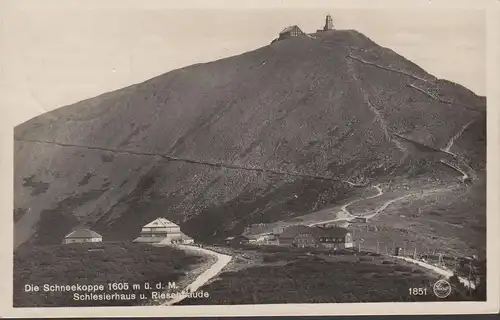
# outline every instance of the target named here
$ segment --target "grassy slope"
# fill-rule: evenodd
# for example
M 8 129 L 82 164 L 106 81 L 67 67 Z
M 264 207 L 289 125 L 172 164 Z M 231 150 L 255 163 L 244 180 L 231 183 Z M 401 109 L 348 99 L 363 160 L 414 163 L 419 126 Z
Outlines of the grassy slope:
M 200 288 L 211 295 L 208 299 L 194 299 L 186 300 L 180 304 L 187 305 L 212 304 L 247 304 L 300 303 L 394 302 L 401 301 L 435 301 L 439 300 L 432 294 L 432 285 L 438 278 L 419 267 L 400 263 L 389 259 L 377 256 L 358 256 L 347 255 L 331 256 L 326 255 L 309 256 L 297 249 L 286 252 L 282 249 L 267 248 L 266 252 L 260 265 L 250 265 L 236 271 L 226 271 L 220 275 L 220 279 Z M 408 288 L 412 287 L 427 288 L 427 295 L 419 297 L 409 295 Z M 447 300 L 468 300 L 462 291 L 455 291 Z M 276 266 L 268 265 L 282 262 Z
M 52 293 L 40 292 L 36 293 L 23 291 L 26 284 L 43 286 L 44 284 L 55 285 L 95 285 L 113 283 L 143 284 L 148 282 L 153 286 L 157 283 L 161 282 L 165 284 L 171 281 L 179 281 L 188 269 L 202 262 L 204 258 L 187 255 L 182 251 L 166 247 L 161 248 L 148 246 L 116 243 L 101 244 L 52 246 L 36 247 L 21 246 L 16 252 L 14 258 L 14 307 L 21 307 L 100 306 L 112 306 L 137 305 L 145 302 L 140 300 L 126 301 L 74 301 L 71 293 L 64 292 Z M 109 291 L 106 286 L 104 293 L 134 293 L 138 298 L 140 293 L 145 293 L 149 296 L 148 290 Z M 97 251 L 88 251 L 97 248 L 103 248 Z
M 402 134 L 418 142 L 434 147 L 440 147 L 471 119 L 482 115 L 470 110 L 441 103 L 407 86 L 415 80 L 408 76 L 378 68 L 347 58 L 349 54 L 408 72 L 431 81 L 424 85 L 437 88 L 462 103 L 479 107 L 482 101 L 463 88 L 440 82 L 410 62 L 353 31 L 339 31 L 329 34 L 324 40 L 294 39 L 279 42 L 239 56 L 180 69 L 127 88 L 63 108 L 30 120 L 15 128 L 15 201 L 16 215 L 15 242 L 59 243 L 63 234 L 79 219 L 87 222 L 108 239 L 133 238 L 144 223 L 162 214 L 179 223 L 187 232 L 199 240 L 208 240 L 242 230 L 249 223 L 271 221 L 312 212 L 342 201 L 355 192 L 346 184 L 179 162 L 134 153 L 165 153 L 182 158 L 269 168 L 357 181 L 375 181 L 406 173 L 416 168 L 424 172 L 435 169 L 435 155 L 408 148 L 411 156 L 403 159 L 403 151 L 384 134 L 386 130 Z M 32 140 L 52 141 L 86 147 L 75 147 L 27 142 Z M 464 137 L 456 147 L 466 153 L 473 143 Z M 55 233 L 51 221 L 60 221 Z M 350 45 L 364 50 L 352 50 Z

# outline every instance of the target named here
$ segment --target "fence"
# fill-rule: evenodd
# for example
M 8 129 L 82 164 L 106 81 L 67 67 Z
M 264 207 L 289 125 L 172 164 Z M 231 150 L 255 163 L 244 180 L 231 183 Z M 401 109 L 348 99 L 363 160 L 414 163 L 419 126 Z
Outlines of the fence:
M 376 240 L 375 243 L 366 243 L 362 239 L 358 239 L 355 243 L 355 247 L 358 251 L 375 253 L 383 255 L 400 257 L 406 260 L 413 260 L 426 265 L 431 269 L 439 268 L 443 274 L 456 275 L 468 282 L 467 286 L 471 286 L 471 282 L 473 288 L 479 281 L 479 279 L 485 277 L 485 272 L 486 262 L 483 260 L 476 260 L 466 257 L 458 257 L 448 256 L 436 249 L 420 246 L 411 245 L 407 242 L 403 241 L 398 242 L 394 241 L 387 242 Z

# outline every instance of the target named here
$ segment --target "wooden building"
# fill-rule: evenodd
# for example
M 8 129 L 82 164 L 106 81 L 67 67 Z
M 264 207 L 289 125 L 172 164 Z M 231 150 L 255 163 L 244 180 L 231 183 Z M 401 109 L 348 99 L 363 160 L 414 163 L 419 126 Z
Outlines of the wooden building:
M 142 229 L 139 237 L 134 240 L 134 242 L 145 243 L 168 244 L 190 244 L 194 243 L 194 240 L 186 235 L 182 232 L 180 226 L 164 218 L 160 217 L 142 227 Z
M 294 26 L 290 26 L 284 29 L 279 33 L 279 37 L 278 40 L 281 40 L 286 39 L 291 37 L 295 37 L 305 35 L 305 33 L 296 25 L 292 25 Z
M 78 243 L 95 243 L 102 242 L 102 236 L 95 232 L 89 229 L 88 229 L 80 227 L 75 229 L 71 232 L 65 236 L 63 243 L 65 244 Z
M 352 236 L 348 229 L 345 228 L 332 226 L 333 227 L 327 227 L 323 228 L 317 227 L 316 230 L 316 234 L 322 246 L 334 248 L 349 248 L 353 247 L 353 241 Z
M 289 246 L 306 247 L 313 247 L 318 246 L 318 240 L 314 234 L 314 228 L 303 225 L 296 225 L 285 228 L 282 233 L 278 237 L 278 241 L 279 245 Z
M 353 240 L 351 234 L 348 229 L 337 227 L 311 227 L 303 225 L 297 225 L 286 228 L 278 238 L 278 242 L 280 245 L 300 247 L 317 247 L 340 248 L 349 248 L 353 246 Z

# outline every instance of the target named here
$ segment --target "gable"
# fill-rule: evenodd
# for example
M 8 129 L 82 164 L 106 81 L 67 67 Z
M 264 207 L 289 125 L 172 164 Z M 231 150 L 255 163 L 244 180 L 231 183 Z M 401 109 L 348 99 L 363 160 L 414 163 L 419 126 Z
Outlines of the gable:
M 86 229 L 79 228 L 74 230 L 65 236 L 65 238 L 69 239 L 74 238 L 82 239 L 83 238 L 89 238 L 87 239 L 94 238 L 102 238 L 102 236 L 94 231 L 87 229 Z
M 178 225 L 164 218 L 158 218 L 145 225 L 144 228 L 158 228 L 163 227 L 174 228 L 179 227 Z

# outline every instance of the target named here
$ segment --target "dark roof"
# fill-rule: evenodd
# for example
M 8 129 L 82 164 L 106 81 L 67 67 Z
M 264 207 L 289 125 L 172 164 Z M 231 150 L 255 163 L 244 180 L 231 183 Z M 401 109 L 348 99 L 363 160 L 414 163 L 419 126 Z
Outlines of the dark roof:
M 302 233 L 312 233 L 314 232 L 314 228 L 303 225 L 294 225 L 296 226 L 291 226 L 284 229 L 282 233 L 278 236 L 280 237 L 287 238 L 293 238 Z
M 333 237 L 342 237 L 346 236 L 349 231 L 348 229 L 340 227 L 333 226 L 331 227 L 315 227 L 317 236 L 321 236 L 328 237 L 328 236 Z
M 91 230 L 82 228 L 78 228 L 69 233 L 65 238 L 102 238 L 102 236 L 95 232 Z
M 300 31 L 302 32 L 302 30 L 296 25 L 291 26 L 287 27 L 280 32 L 280 34 L 288 33 L 289 32 L 293 31 L 294 28 L 296 28 Z
M 294 226 L 291 226 L 285 229 L 279 236 L 285 238 L 293 238 L 300 234 L 307 233 L 320 237 L 344 237 L 349 231 L 348 229 L 332 226 L 334 227 L 311 227 L 303 225 L 298 225 Z

